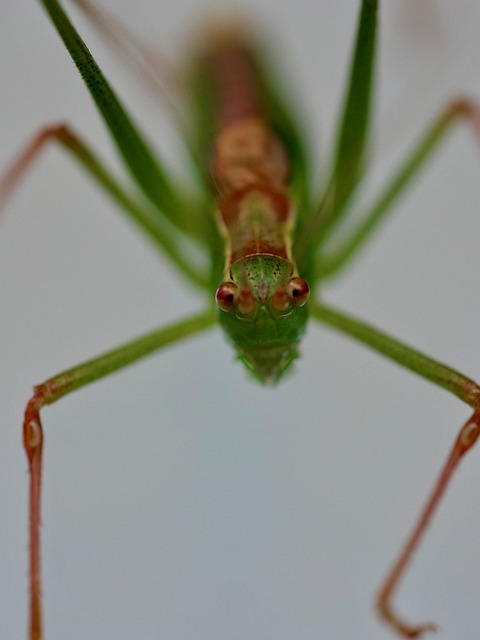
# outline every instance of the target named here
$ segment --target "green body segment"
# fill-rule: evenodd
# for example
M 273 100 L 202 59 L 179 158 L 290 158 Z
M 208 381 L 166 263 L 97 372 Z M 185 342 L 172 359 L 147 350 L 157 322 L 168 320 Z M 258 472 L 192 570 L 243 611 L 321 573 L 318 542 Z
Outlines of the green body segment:
M 281 286 L 291 278 L 292 274 L 293 265 L 288 261 L 273 255 L 263 254 L 259 254 L 246 257 L 232 264 L 230 270 L 230 276 L 233 282 L 238 283 L 244 283 L 255 299 L 260 303 L 264 303 L 271 299 Z
M 219 312 L 220 323 L 236 348 L 239 358 L 257 379 L 268 384 L 275 383 L 289 366 L 299 355 L 298 345 L 305 329 L 308 318 L 308 311 L 306 305 L 295 310 L 295 312 L 285 316 L 278 316 L 271 312 L 267 305 L 259 305 L 258 313 L 253 321 L 236 316 L 230 313 Z
M 205 79 L 211 112 L 212 142 L 207 154 L 210 159 L 208 169 L 216 198 L 216 216 L 220 233 L 225 243 L 224 283 L 217 290 L 217 302 L 220 306 L 219 321 L 234 344 L 240 358 L 257 377 L 266 382 L 275 382 L 297 355 L 299 342 L 307 320 L 307 311 L 303 304 L 308 296 L 308 286 L 298 276 L 291 247 L 297 212 L 297 200 L 291 188 L 291 163 L 285 143 L 272 124 L 274 111 L 261 89 L 261 82 L 255 57 L 239 35 L 225 32 L 217 35 L 208 53 L 203 56 L 204 66 L 201 76 Z

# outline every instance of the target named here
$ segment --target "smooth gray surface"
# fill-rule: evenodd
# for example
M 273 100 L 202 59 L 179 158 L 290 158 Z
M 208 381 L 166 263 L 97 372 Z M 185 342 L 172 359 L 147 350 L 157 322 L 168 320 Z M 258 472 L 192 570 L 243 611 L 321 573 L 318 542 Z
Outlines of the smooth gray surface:
M 154 640 L 374 640 L 393 637 L 372 615 L 372 596 L 410 527 L 468 410 L 447 394 L 328 331 L 311 326 L 294 375 L 272 391 L 251 383 L 217 330 L 67 398 L 44 412 L 46 439 L 43 517 L 46 640 Z M 0 639 L 25 638 L 27 580 L 27 474 L 21 443 L 21 415 L 32 384 L 156 326 L 199 308 L 201 301 L 130 228 L 66 157 L 51 148 L 29 175 L 2 218 L 0 229 L 0 453 Z M 480 377 L 480 261 L 479 252 L 480 150 L 465 127 L 460 127 L 347 276 L 324 297 L 468 373 Z M 474 1 L 445 2 L 385 2 L 382 11 L 378 94 L 377 182 L 445 101 L 461 90 L 479 94 L 479 10 Z M 110 141 L 72 64 L 43 12 L 33 0 L 6 0 L 0 23 L 0 167 L 43 124 L 69 121 L 117 168 Z M 402 589 L 397 606 L 414 621 L 433 618 L 442 626 L 438 638 L 469 640 L 477 635 L 480 558 L 478 553 L 480 454 L 478 450 L 466 461 Z M 281 49 L 282 60 L 311 130 L 311 140 L 321 140 L 323 159 L 331 137 L 356 19 L 357 2 L 264 1 L 241 3 L 246 14 L 257 15 Z M 147 39 L 178 58 L 192 26 L 205 19 L 204 2 L 112 1 L 108 3 Z M 109 77 L 165 157 L 175 157 L 175 134 L 168 120 L 75 13 L 77 22 Z

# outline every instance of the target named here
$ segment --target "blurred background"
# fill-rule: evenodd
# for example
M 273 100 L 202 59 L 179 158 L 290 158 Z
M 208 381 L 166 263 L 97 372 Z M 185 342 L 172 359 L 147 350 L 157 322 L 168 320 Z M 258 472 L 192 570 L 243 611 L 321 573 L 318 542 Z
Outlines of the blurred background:
M 294 372 L 273 390 L 252 383 L 217 328 L 71 395 L 42 413 L 46 434 L 43 497 L 44 601 L 47 639 L 92 640 L 308 640 L 321 637 L 343 640 L 382 640 L 393 636 L 372 614 L 373 596 L 412 525 L 469 410 L 453 397 L 333 332 L 311 324 Z M 51 146 L 28 175 L 3 215 L 0 227 L 0 638 L 26 638 L 27 598 L 27 464 L 21 445 L 21 417 L 32 385 L 72 365 L 201 308 L 204 300 L 177 275 L 66 156 Z M 323 291 L 324 298 L 474 377 L 480 378 L 480 277 L 478 243 L 480 228 L 480 147 L 466 125 L 457 128 L 348 273 Z M 372 152 L 373 172 L 362 199 L 365 204 L 429 122 L 448 100 L 462 91 L 480 98 L 480 9 L 475 0 L 403 1 L 381 3 L 375 137 Z M 0 171 L 43 124 L 71 123 L 118 172 L 122 171 L 105 129 L 61 42 L 37 1 L 5 0 L 0 25 Z M 231 5 L 277 45 L 273 55 L 285 85 L 290 87 L 310 140 L 316 170 L 326 169 L 356 23 L 358 1 L 253 0 Z M 465 461 L 398 595 L 397 606 L 411 621 L 437 620 L 441 638 L 471 639 L 478 629 L 480 511 L 479 507 L 480 453 L 477 449 Z M 193 28 L 217 12 L 215 4 L 191 0 L 104 0 L 103 5 L 180 66 Z M 183 168 L 175 129 L 165 107 L 154 102 L 74 7 L 67 8 L 109 79 L 163 157 Z

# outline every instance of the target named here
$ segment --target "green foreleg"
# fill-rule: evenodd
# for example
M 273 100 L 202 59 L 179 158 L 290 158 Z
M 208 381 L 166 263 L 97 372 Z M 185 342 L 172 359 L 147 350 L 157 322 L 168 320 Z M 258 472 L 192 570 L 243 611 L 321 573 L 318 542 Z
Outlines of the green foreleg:
M 429 623 L 418 625 L 412 625 L 408 623 L 394 611 L 392 604 L 393 597 L 406 570 L 423 536 L 460 460 L 476 441 L 480 433 L 480 387 L 473 380 L 374 328 L 341 312 L 321 304 L 311 304 L 311 311 L 316 319 L 344 333 L 365 344 L 389 358 L 436 384 L 450 391 L 473 408 L 473 415 L 461 428 L 447 460 L 415 526 L 384 582 L 377 596 L 377 606 L 380 616 L 402 636 L 406 638 L 420 637 L 424 632 L 434 629 L 435 625 Z
M 21 153 L 0 181 L 0 211 L 12 193 L 25 173 L 36 159 L 46 144 L 50 141 L 58 142 L 61 146 L 74 156 L 87 172 L 109 195 L 123 210 L 181 271 L 190 281 L 199 286 L 206 287 L 208 282 L 207 275 L 202 273 L 199 269 L 185 258 L 182 254 L 178 240 L 178 232 L 174 229 L 167 229 L 166 224 L 148 208 L 147 203 L 131 196 L 117 181 L 84 141 L 68 127 L 64 125 L 45 127 L 38 133 Z
M 446 389 L 474 408 L 480 405 L 480 388 L 475 382 L 457 371 L 433 359 L 371 326 L 344 313 L 322 304 L 311 303 L 311 311 L 316 319 L 352 337 L 428 380 Z
M 431 157 L 453 125 L 460 119 L 466 118 L 473 127 L 480 140 L 480 106 L 472 100 L 467 98 L 463 98 L 455 101 L 436 119 L 406 160 L 368 211 L 364 214 L 362 219 L 347 239 L 329 253 L 328 248 L 321 254 L 316 269 L 318 278 L 325 278 L 333 276 L 346 266 L 377 228 L 380 223 L 392 209 L 394 205 Z M 336 244 L 333 237 L 331 243 Z
M 28 403 L 26 408 L 23 429 L 24 444 L 29 462 L 30 486 L 29 512 L 30 516 L 29 533 L 30 565 L 30 621 L 29 640 L 42 640 L 41 580 L 40 575 L 40 505 L 43 433 L 40 417 L 40 410 L 45 405 L 51 404 L 63 396 L 122 368 L 166 346 L 207 329 L 216 322 L 216 312 L 212 309 L 204 313 L 160 329 L 60 374 L 35 387 L 33 396 Z

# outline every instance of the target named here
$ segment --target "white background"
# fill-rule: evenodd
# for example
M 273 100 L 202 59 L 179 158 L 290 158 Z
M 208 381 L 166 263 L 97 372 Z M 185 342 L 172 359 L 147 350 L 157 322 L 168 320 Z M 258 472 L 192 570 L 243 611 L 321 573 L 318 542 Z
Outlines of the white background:
M 373 595 L 410 528 L 468 409 L 453 397 L 328 330 L 311 325 L 295 373 L 272 391 L 250 381 L 217 329 L 67 397 L 42 413 L 46 432 L 43 514 L 44 594 L 47 640 L 94 640 L 306 640 L 322 638 L 372 640 L 393 637 L 372 614 Z M 87 358 L 201 307 L 202 298 L 179 278 L 60 151 L 50 148 L 29 175 L 1 218 L 0 239 L 0 638 L 15 640 L 26 637 L 27 565 L 27 473 L 21 442 L 21 416 L 32 384 Z M 345 278 L 323 292 L 325 299 L 355 313 L 472 376 L 480 377 L 480 149 L 467 127 L 460 126 Z M 374 184 L 378 183 L 442 105 L 461 90 L 480 96 L 480 11 L 474 0 L 443 2 L 404 0 L 382 5 Z M 3 0 L 0 24 L 0 168 L 44 124 L 69 121 L 119 170 L 110 141 L 73 66 L 42 9 L 32 0 Z M 480 453 L 476 451 L 466 459 L 398 596 L 398 608 L 413 621 L 434 619 L 442 626 L 438 638 L 470 639 L 478 634 Z M 325 166 L 356 20 L 357 1 L 249 1 L 239 5 L 277 41 L 279 64 L 291 84 L 316 153 Z M 197 0 L 104 1 L 137 32 L 179 61 L 193 26 L 205 20 L 205 4 Z M 176 159 L 175 133 L 164 111 L 147 96 L 77 13 L 71 11 L 96 56 L 137 119 L 164 156 Z

